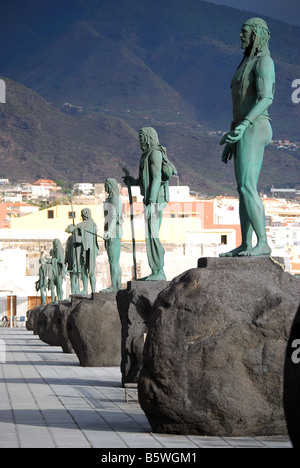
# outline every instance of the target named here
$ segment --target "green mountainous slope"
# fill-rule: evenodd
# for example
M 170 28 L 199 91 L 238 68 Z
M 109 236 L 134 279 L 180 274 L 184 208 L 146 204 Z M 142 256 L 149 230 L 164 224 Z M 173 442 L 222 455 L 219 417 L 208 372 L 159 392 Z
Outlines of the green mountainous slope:
M 17 0 L 2 0 L 0 8 L 0 35 L 2 46 L 0 53 L 0 71 L 7 84 L 7 103 L 0 105 L 0 153 L 2 173 L 11 178 L 27 178 L 40 176 L 70 180 L 99 182 L 110 176 L 120 179 L 124 164 L 136 174 L 140 151 L 136 135 L 141 126 L 154 126 L 179 172 L 180 183 L 190 185 L 192 190 L 212 194 L 236 192 L 232 165 L 222 165 L 221 158 L 220 135 L 210 134 L 210 130 L 228 130 L 231 119 L 230 80 L 242 57 L 238 35 L 243 21 L 254 14 L 197 0 L 127 0 L 65 0 L 61 2 L 54 0 L 51 4 L 30 0 L 25 4 Z M 266 17 L 271 33 L 270 50 L 276 66 L 276 96 L 270 111 L 275 138 L 300 142 L 299 128 L 300 106 L 291 101 L 291 82 L 300 76 L 298 49 L 300 29 Z M 299 152 L 280 150 L 270 145 L 267 150 L 259 184 L 263 190 L 273 185 L 293 185 L 299 181 Z

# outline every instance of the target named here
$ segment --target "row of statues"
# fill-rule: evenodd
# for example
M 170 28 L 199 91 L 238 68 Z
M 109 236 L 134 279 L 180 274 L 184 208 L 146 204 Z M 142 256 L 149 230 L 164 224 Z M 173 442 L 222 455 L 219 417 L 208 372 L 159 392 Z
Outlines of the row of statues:
M 274 63 L 270 56 L 268 45 L 270 33 L 266 22 L 259 18 L 251 18 L 243 24 L 240 35 L 244 56 L 233 77 L 231 84 L 233 108 L 233 119 L 230 130 L 222 136 L 220 144 L 226 146 L 221 157 L 225 165 L 230 159 L 234 158 L 234 167 L 240 201 L 240 220 L 242 236 L 242 244 L 229 252 L 219 255 L 229 257 L 270 255 L 271 250 L 267 242 L 264 207 L 257 190 L 258 179 L 262 165 L 265 146 L 271 142 L 272 132 L 268 110 L 274 98 L 275 78 Z M 169 202 L 169 181 L 172 176 L 177 174 L 176 168 L 168 159 L 165 148 L 160 144 L 156 130 L 151 127 L 143 127 L 138 134 L 142 155 L 140 160 L 138 177 L 134 179 L 125 168 L 123 180 L 128 187 L 130 199 L 132 186 L 139 186 L 144 200 L 146 250 L 151 274 L 141 280 L 165 280 L 164 263 L 164 249 L 160 241 L 159 234 L 164 209 Z M 82 222 L 68 227 L 69 236 L 64 257 L 59 239 L 54 239 L 51 259 L 41 259 L 41 266 L 48 275 L 52 295 L 56 287 L 58 300 L 61 296 L 61 278 L 70 273 L 72 294 L 87 293 L 89 281 L 93 293 L 96 285 L 95 271 L 96 257 L 99 249 L 98 242 L 97 227 L 91 217 L 89 208 L 85 208 L 82 212 Z M 122 214 L 122 206 L 117 181 L 113 179 L 107 179 L 105 185 L 107 196 L 104 206 L 105 222 L 103 238 L 106 246 L 110 266 L 111 286 L 103 291 L 107 292 L 121 289 L 121 270 L 119 262 L 120 257 L 123 219 Z M 252 243 L 253 231 L 257 236 L 257 244 L 253 247 Z M 83 291 L 79 290 L 79 277 L 83 281 Z M 43 280 L 40 278 L 40 288 L 42 293 Z
M 84 208 L 81 212 L 82 222 L 68 226 L 66 230 L 70 235 L 66 243 L 65 252 L 59 239 L 54 239 L 50 257 L 41 257 L 37 288 L 41 293 L 42 304 L 46 304 L 47 296 L 47 289 L 51 290 L 51 301 L 62 300 L 63 292 L 62 284 L 69 273 L 71 284 L 71 294 L 88 294 L 89 283 L 93 293 L 96 289 L 96 279 L 95 275 L 96 259 L 99 249 L 98 240 L 99 236 L 104 240 L 110 268 L 111 286 L 100 292 L 114 292 L 121 289 L 122 271 L 120 265 L 121 239 L 123 233 L 122 226 L 123 222 L 122 205 L 118 184 L 115 179 L 108 178 L 105 183 L 105 189 L 107 196 L 104 205 L 104 232 L 102 237 L 97 234 L 97 227 L 91 216 L 90 208 Z M 150 126 L 140 129 L 140 144 L 143 152 L 139 170 L 139 177 L 135 179 L 127 173 L 123 178 L 130 191 L 132 185 L 139 185 L 145 202 L 146 236 L 146 248 L 151 274 L 142 280 L 162 280 L 166 279 L 164 271 L 164 249 L 159 238 L 159 231 L 162 219 L 163 210 L 169 201 L 169 179 L 177 173 L 174 166 L 167 157 L 165 148 L 160 145 L 156 130 Z M 79 289 L 82 281 L 83 289 Z

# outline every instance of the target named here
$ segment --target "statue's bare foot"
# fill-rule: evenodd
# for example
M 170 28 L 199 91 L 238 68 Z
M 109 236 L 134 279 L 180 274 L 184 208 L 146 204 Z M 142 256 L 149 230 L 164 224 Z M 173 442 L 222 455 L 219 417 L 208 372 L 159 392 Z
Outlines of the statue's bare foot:
M 220 257 L 233 257 L 237 256 L 242 252 L 248 251 L 251 249 L 244 245 L 242 245 L 228 252 L 219 254 Z M 252 247 L 251 248 L 252 250 Z
M 79 291 L 75 294 L 80 295 L 88 295 L 88 291 L 86 290 L 81 290 L 83 291 Z
M 139 280 L 142 281 L 153 281 L 166 280 L 166 277 L 164 272 L 161 268 L 161 270 L 158 270 L 154 271 L 148 276 L 141 279 Z
M 112 286 L 110 287 L 102 290 L 99 292 L 105 292 L 103 293 L 110 292 L 117 292 L 119 289 L 116 287 Z
M 271 248 L 269 247 L 268 243 L 264 241 L 259 243 L 253 248 L 250 250 L 241 251 L 239 254 L 239 256 L 269 256 L 271 252 Z

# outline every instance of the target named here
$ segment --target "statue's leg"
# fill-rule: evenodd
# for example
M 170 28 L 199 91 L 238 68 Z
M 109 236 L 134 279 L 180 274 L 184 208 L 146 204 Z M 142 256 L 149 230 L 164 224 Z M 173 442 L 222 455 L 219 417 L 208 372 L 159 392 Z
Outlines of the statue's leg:
M 41 305 L 45 305 L 46 304 L 46 300 L 45 293 L 43 288 L 41 288 Z
M 253 256 L 260 255 L 269 255 L 271 250 L 267 242 L 265 223 L 265 212 L 263 203 L 257 190 L 257 186 L 263 160 L 264 150 L 265 146 L 270 142 L 272 134 L 271 127 L 267 119 L 262 119 L 257 122 L 247 129 L 237 146 L 237 158 L 239 158 L 236 164 L 236 175 L 239 186 L 241 213 L 240 211 L 242 233 L 246 238 L 246 249 L 239 252 L 239 256 L 249 255 Z M 252 238 L 252 231 L 253 229 L 257 237 L 257 243 L 254 248 L 249 244 L 250 240 L 250 232 Z
M 51 285 L 50 283 L 51 289 L 51 302 L 55 302 L 56 295 L 55 290 L 54 280 L 51 280 Z
M 88 273 L 86 264 L 83 264 L 81 268 L 81 274 L 83 286 L 83 290 L 79 293 L 82 294 L 88 294 Z
M 94 273 L 92 274 L 90 274 L 90 283 L 92 292 L 95 292 L 96 290 L 96 277 Z
M 78 274 L 73 272 L 70 273 L 71 285 L 71 294 L 73 295 L 79 293 L 79 281 Z
M 58 278 L 57 281 L 57 295 L 58 301 L 63 300 L 63 291 L 62 282 L 63 282 L 62 278 Z
M 121 289 L 121 281 L 122 271 L 119 263 L 121 248 L 121 239 L 117 237 L 107 240 L 107 252 L 109 261 L 111 281 L 111 286 L 101 291 L 102 292 L 108 292 L 117 291 Z
M 146 220 L 146 246 L 149 266 L 150 266 L 152 273 L 147 277 L 141 280 L 165 280 L 166 278 L 164 271 L 164 255 L 165 251 L 160 241 L 159 234 L 162 218 L 163 210 L 157 210 L 154 216 Z

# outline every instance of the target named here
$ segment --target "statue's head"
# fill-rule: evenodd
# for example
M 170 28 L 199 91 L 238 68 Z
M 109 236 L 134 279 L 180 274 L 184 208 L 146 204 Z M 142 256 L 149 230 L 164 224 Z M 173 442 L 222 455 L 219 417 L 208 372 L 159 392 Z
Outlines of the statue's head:
M 263 19 L 259 18 L 251 18 L 245 22 L 242 27 L 240 36 L 242 42 L 241 47 L 250 51 L 249 55 L 253 56 L 256 54 L 261 52 L 264 48 L 268 48 L 268 45 L 270 37 L 270 32 L 268 28 L 267 24 Z
M 61 246 L 61 241 L 57 238 L 56 237 L 53 241 L 53 249 L 56 250 Z
M 141 149 L 144 151 L 151 147 L 159 145 L 159 142 L 158 135 L 155 129 L 151 127 L 143 127 L 142 129 L 141 127 L 139 134 L 139 138 L 141 146 Z
M 88 208 L 84 208 L 83 210 L 82 208 L 81 215 L 81 216 L 83 220 L 90 219 L 91 217 L 91 210 Z
M 111 178 L 107 178 L 105 182 L 105 191 L 109 194 L 118 194 L 119 192 L 118 184 L 116 180 Z

